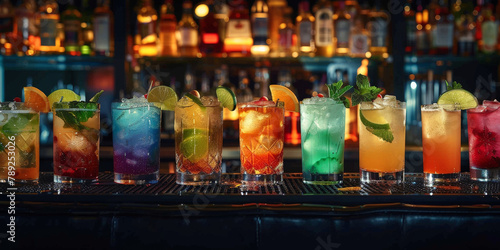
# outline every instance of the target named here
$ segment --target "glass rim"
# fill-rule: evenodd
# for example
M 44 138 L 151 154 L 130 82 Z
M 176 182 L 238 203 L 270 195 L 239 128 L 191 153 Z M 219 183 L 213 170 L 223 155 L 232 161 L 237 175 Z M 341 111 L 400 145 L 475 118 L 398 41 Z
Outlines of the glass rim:
M 337 102 L 321 103 L 305 103 L 302 102 L 298 103 L 302 106 L 303 105 L 311 105 L 324 106 L 329 105 L 333 106 L 340 105 L 345 107 L 345 105 L 341 102 Z
M 284 106 L 276 106 L 276 104 L 272 105 L 268 105 L 264 106 L 260 105 L 256 105 L 250 104 L 253 102 L 245 102 L 243 103 L 238 103 L 237 106 L 239 108 L 271 108 L 279 108 L 284 109 Z
M 461 109 L 460 103 L 459 105 L 458 103 L 452 104 L 440 104 L 435 103 L 431 104 L 425 104 L 421 105 L 421 111 L 434 111 L 432 110 L 424 110 L 424 108 L 429 107 L 436 106 L 440 108 L 442 108 L 447 111 L 460 111 Z
M 161 109 L 161 103 L 157 102 L 147 102 L 135 103 L 131 103 L 115 101 L 111 103 L 111 108 L 115 109 L 120 108 L 125 108 L 129 109 L 131 108 L 150 107 L 156 107 L 160 109 Z M 125 106 L 121 107 L 122 104 L 129 104 L 133 105 L 132 107 L 124 105 Z
M 57 107 L 58 105 L 62 105 L 66 104 L 68 105 L 71 103 L 75 103 L 73 102 L 54 102 L 52 105 L 51 111 L 53 111 L 54 112 L 57 108 L 57 110 L 70 111 L 100 111 L 100 103 L 96 102 L 79 101 L 82 103 L 94 103 L 96 106 L 96 108 L 87 108 L 69 107 Z
M 380 108 L 362 108 L 362 104 L 369 104 L 373 105 L 373 101 L 364 101 L 357 105 L 359 105 L 359 110 L 380 110 L 385 108 L 386 107 L 391 107 L 397 109 L 406 109 L 406 102 L 404 102 L 398 101 L 398 107 L 386 106 L 384 106 Z
M 4 105 L 8 106 L 13 104 L 15 105 L 15 109 L 0 109 L 0 112 L 22 113 L 39 113 L 41 112 L 32 109 L 32 108 L 25 106 L 25 103 L 23 102 L 0 102 L 0 107 L 3 107 Z

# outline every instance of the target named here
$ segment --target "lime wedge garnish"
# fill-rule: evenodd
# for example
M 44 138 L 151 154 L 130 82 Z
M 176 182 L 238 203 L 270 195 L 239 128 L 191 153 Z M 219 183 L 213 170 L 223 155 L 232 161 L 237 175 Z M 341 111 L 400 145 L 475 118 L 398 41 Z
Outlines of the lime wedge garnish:
M 148 102 L 153 102 L 160 103 L 161 105 L 161 109 L 164 110 L 171 110 L 171 111 L 175 110 L 176 103 L 178 98 L 177 99 L 177 95 L 173 89 L 167 86 L 160 85 L 151 89 L 147 96 L 147 97 Z
M 216 94 L 218 99 L 222 106 L 222 107 L 226 108 L 231 111 L 235 111 L 237 100 L 236 102 L 236 97 L 232 90 L 224 86 L 218 86 L 216 89 Z
M 81 97 L 77 94 L 71 90 L 67 89 L 60 89 L 51 93 L 48 97 L 50 107 L 52 107 L 53 103 L 58 102 L 60 102 L 62 97 L 62 102 L 66 102 L 79 101 L 81 100 Z
M 208 151 L 208 136 L 205 134 L 195 134 L 183 140 L 180 145 L 180 150 L 184 157 L 188 159 L 190 162 L 195 163 L 203 159 L 207 155 Z
M 182 132 L 182 138 L 185 139 L 186 139 L 193 136 L 198 135 L 203 135 L 208 136 L 208 130 L 204 129 L 194 128 L 190 128 L 188 129 L 183 129 Z
M 478 103 L 477 99 L 473 94 L 466 90 L 462 89 L 453 89 L 443 93 L 439 98 L 437 103 L 440 104 L 459 104 L 461 109 L 464 110 L 473 108 L 477 107 Z
M 194 95 L 190 93 L 186 93 L 185 96 L 189 98 L 195 103 L 203 110 L 205 110 L 205 107 L 201 101 L 200 98 L 199 98 Z
M 366 129 L 373 134 L 381 139 L 390 143 L 394 140 L 394 137 L 390 128 L 390 125 L 387 123 L 375 123 L 370 121 L 364 116 L 362 111 L 360 109 L 360 119 L 363 125 L 365 125 Z

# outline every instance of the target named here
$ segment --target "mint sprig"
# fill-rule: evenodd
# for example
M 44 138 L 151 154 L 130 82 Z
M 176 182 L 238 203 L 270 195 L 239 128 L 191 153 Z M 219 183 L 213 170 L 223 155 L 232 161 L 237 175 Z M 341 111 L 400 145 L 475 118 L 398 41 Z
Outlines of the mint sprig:
M 354 86 L 352 86 L 348 85 L 343 87 L 343 81 L 341 80 L 336 83 L 328 84 L 327 85 L 327 86 L 329 90 L 329 96 L 336 101 L 342 102 L 346 108 L 350 108 L 350 103 L 348 99 L 344 96 L 342 96 Z
M 90 118 L 94 116 L 97 108 L 97 104 L 93 102 L 86 102 L 74 101 L 67 103 L 55 103 L 55 107 L 62 108 L 74 108 L 83 109 L 82 111 L 78 111 L 58 110 L 57 108 L 55 113 L 57 117 L 61 118 L 64 122 L 64 128 L 72 128 L 79 131 L 91 129 L 81 124 L 82 123 L 87 122 Z M 84 110 L 88 108 L 90 110 Z
M 355 106 L 364 101 L 373 101 L 382 90 L 382 89 L 379 88 L 375 86 L 370 86 L 369 82 L 368 77 L 360 74 L 358 74 L 356 78 L 356 87 L 352 96 L 352 106 Z
M 462 86 L 459 82 L 458 84 L 455 80 L 452 84 L 450 84 L 446 81 L 445 80 L 447 91 L 454 89 L 462 89 Z

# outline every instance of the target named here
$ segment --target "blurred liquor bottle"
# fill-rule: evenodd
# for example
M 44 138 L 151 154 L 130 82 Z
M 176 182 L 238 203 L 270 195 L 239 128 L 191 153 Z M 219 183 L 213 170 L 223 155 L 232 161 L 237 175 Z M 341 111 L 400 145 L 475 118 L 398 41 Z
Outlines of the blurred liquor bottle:
M 253 35 L 253 44 L 251 50 L 252 55 L 257 56 L 264 56 L 269 54 L 270 47 L 267 43 L 268 37 L 268 14 L 269 10 L 268 6 L 264 0 L 256 0 L 252 6 L 251 11 L 251 15 Z
M 40 29 L 40 54 L 57 54 L 60 52 L 61 44 L 61 39 L 58 35 L 58 25 L 60 17 L 59 12 L 59 8 L 58 3 L 54 0 L 43 0 L 40 4 L 38 13 Z
M 200 4 L 195 11 L 199 15 L 200 21 L 200 37 L 201 35 L 200 44 L 200 50 L 203 56 L 218 56 L 222 53 L 222 49 L 223 43 L 219 35 L 219 22 L 215 16 L 215 8 L 213 0 L 207 0 Z
M 296 40 L 295 27 L 292 20 L 293 8 L 287 7 L 284 12 L 283 21 L 280 25 L 279 30 L 280 39 L 279 40 L 279 57 L 288 57 L 294 55 L 294 53 L 296 57 Z
M 3 55 L 13 55 L 12 42 L 12 37 L 14 29 L 14 10 L 9 0 L 2 0 L 0 3 L 0 53 Z
M 406 43 L 405 52 L 410 54 L 414 54 L 416 51 L 416 18 L 414 9 L 412 5 L 413 0 L 408 0 L 405 5 L 404 8 L 404 14 L 406 25 Z
M 333 32 L 334 28 L 333 23 L 333 9 L 330 0 L 319 0 L 317 4 L 314 6 L 315 20 L 315 34 L 314 32 L 316 51 L 316 56 L 332 57 L 334 53 Z
M 480 39 L 478 42 L 478 47 L 480 52 L 487 53 L 495 53 L 496 49 L 498 37 L 498 27 L 493 14 L 493 5 L 486 0 L 482 6 L 480 14 L 477 20 L 477 26 L 481 26 L 481 32 Z
M 98 5 L 94 11 L 93 23 L 94 43 L 94 47 L 93 48 L 96 55 L 113 56 L 114 52 L 114 20 L 113 13 L 109 6 L 109 0 L 100 0 Z
M 183 13 L 182 17 L 177 26 L 176 36 L 177 40 L 179 55 L 189 57 L 196 57 L 199 52 L 198 26 L 193 18 L 192 9 L 192 1 L 183 1 Z
M 345 1 L 340 1 L 338 10 L 335 13 L 333 17 L 334 21 L 334 31 L 335 37 L 334 35 L 335 47 L 335 56 L 344 56 L 349 54 L 349 38 L 351 30 L 351 16 L 346 12 L 345 7 Z
M 80 23 L 81 30 L 81 34 L 80 51 L 81 55 L 94 55 L 93 50 L 94 34 L 92 20 L 93 11 L 90 9 L 88 0 L 81 0 L 81 25 Z
M 157 13 L 153 6 L 152 0 L 142 0 L 141 6 L 137 14 L 137 26 L 136 43 L 138 46 L 138 54 L 141 56 L 157 56 L 158 53 L 157 44 L 158 39 L 156 31 Z
M 362 20 L 359 16 L 354 22 L 354 26 L 350 35 L 349 41 L 350 55 L 352 57 L 365 57 L 369 49 L 370 40 L 370 36 L 369 32 L 365 28 Z M 373 39 L 373 33 L 371 38 Z M 373 40 L 371 41 L 373 44 Z
M 476 30 L 476 23 L 474 18 L 472 5 L 469 9 L 462 3 L 457 1 L 453 6 L 453 12 L 455 17 L 456 29 L 456 45 L 454 46 L 455 50 L 455 54 L 459 56 L 474 56 L 477 47 L 475 38 Z
M 177 56 L 177 43 L 175 35 L 177 23 L 173 5 L 173 0 L 165 0 L 164 4 L 161 7 L 159 28 L 160 50 L 160 56 Z
M 434 24 L 432 27 L 431 37 L 432 43 L 430 54 L 444 55 L 451 54 L 453 50 L 453 40 L 455 32 L 454 29 L 454 18 L 453 14 L 449 11 L 448 4 L 448 0 L 439 0 L 438 6 L 431 18 Z
M 283 17 L 285 9 L 287 6 L 287 0 L 268 0 L 269 14 L 268 24 L 269 40 L 270 52 L 271 56 L 278 56 L 279 52 L 279 26 L 283 21 Z
M 224 42 L 224 51 L 232 56 L 249 56 L 250 54 L 253 43 L 249 13 L 247 3 L 245 0 L 232 0 L 229 5 L 230 5 L 230 11 L 229 20 L 227 24 L 226 36 Z
M 23 0 L 16 10 L 15 14 L 16 22 L 14 23 L 15 27 L 16 40 L 18 44 L 14 49 L 18 51 L 15 53 L 19 56 L 27 55 L 32 56 L 36 54 L 39 47 L 40 40 L 38 36 L 38 29 L 36 23 L 36 14 L 37 8 L 35 0 Z
M 388 34 L 389 18 L 388 14 L 381 9 L 381 4 L 380 0 L 377 0 L 375 3 L 374 9 L 371 11 L 368 24 L 367 24 L 370 35 L 370 43 L 369 50 L 372 56 L 377 56 L 388 57 Z
M 417 10 L 415 15 L 416 23 L 416 34 L 415 38 L 417 55 L 425 55 L 429 54 L 430 44 L 430 32 L 431 26 L 429 23 L 429 13 L 428 9 L 424 9 L 422 2 L 422 0 L 417 0 Z
M 219 35 L 219 39 L 221 40 L 222 44 L 225 38 L 226 28 L 229 17 L 229 7 L 226 2 L 226 0 L 214 0 L 215 18 L 217 19 L 218 23 Z
M 64 46 L 66 54 L 74 56 L 81 56 L 80 48 L 80 44 L 82 43 L 82 37 L 81 22 L 82 16 L 80 12 L 79 12 L 74 4 L 74 0 L 70 0 L 66 10 L 61 14 L 61 20 L 63 24 L 64 32 Z
M 310 7 L 308 1 L 301 1 L 299 4 L 299 14 L 296 19 L 296 28 L 297 42 L 299 55 L 304 56 L 314 56 L 315 51 L 314 36 L 314 24 L 315 20 L 314 16 L 310 12 Z

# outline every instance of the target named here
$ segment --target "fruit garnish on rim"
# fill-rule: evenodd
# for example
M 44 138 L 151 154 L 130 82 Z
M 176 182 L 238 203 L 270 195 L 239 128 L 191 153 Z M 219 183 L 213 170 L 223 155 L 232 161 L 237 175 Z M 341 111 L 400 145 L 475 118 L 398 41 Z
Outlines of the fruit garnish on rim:
M 45 94 L 42 91 L 35 87 L 24 87 L 23 89 L 25 101 L 24 100 L 25 106 L 26 106 L 36 111 L 46 113 L 50 111 L 50 107 L 49 100 Z
M 153 88 L 144 96 L 147 98 L 148 102 L 153 102 L 160 103 L 161 105 L 161 110 L 168 110 L 172 111 L 175 110 L 175 106 L 178 99 L 177 95 L 173 89 L 167 86 L 160 85 Z
M 223 108 L 227 108 L 228 110 L 233 111 L 236 109 L 236 104 L 237 102 L 236 97 L 234 93 L 231 89 L 221 85 L 216 88 L 216 94 L 218 99 L 220 103 Z
M 354 106 L 360 103 L 365 102 L 372 102 L 376 100 L 376 103 L 379 103 L 385 106 L 384 103 L 391 104 L 389 103 L 397 102 L 393 96 L 386 96 L 386 98 L 381 99 L 380 92 L 383 90 L 375 86 L 371 86 L 367 77 L 363 75 L 357 75 L 356 87 L 352 96 L 352 105 Z M 360 108 L 359 111 L 361 121 L 368 131 L 374 135 L 387 142 L 392 143 L 394 137 L 389 124 L 387 120 L 378 112 L 369 111 L 371 113 L 365 112 Z
M 278 101 L 284 102 L 284 107 L 286 111 L 297 112 L 299 112 L 299 102 L 297 98 L 293 92 L 288 88 L 284 86 L 278 85 L 269 85 L 272 97 L 272 99 L 276 104 Z
M 438 99 L 437 104 L 459 104 L 462 110 L 470 109 L 474 108 L 478 106 L 478 100 L 473 94 L 466 90 L 462 88 L 462 85 L 454 81 L 451 85 L 446 81 L 447 88 L 447 92 L 446 90 Z

